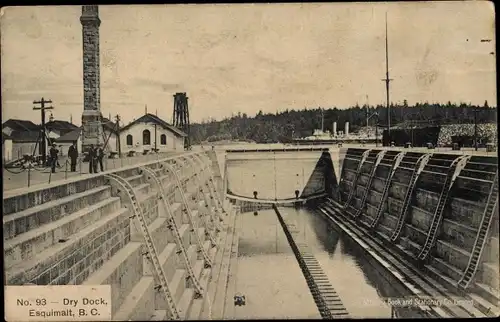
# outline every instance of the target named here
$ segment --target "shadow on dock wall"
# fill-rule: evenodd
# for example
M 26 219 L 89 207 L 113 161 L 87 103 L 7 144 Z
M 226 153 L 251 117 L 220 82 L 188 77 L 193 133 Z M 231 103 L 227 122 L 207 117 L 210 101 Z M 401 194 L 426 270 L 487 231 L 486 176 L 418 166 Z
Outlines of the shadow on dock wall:
M 323 152 L 318 160 L 310 177 L 309 177 L 301 195 L 299 196 L 304 198 L 313 195 L 324 192 L 331 196 L 338 191 L 338 184 L 331 156 L 329 152 Z
M 344 208 L 346 214 L 356 220 L 360 226 L 371 229 L 375 237 L 387 242 L 389 247 L 396 246 L 412 261 L 427 264 L 429 274 L 443 283 L 468 288 L 495 302 L 494 290 L 499 290 L 498 262 L 498 161 L 497 157 L 481 156 L 466 156 L 441 153 L 420 153 L 401 150 L 395 151 L 387 151 L 379 158 L 366 158 L 362 155 L 368 149 L 349 149 L 346 154 L 339 187 L 340 194 L 331 196 L 341 204 L 350 203 Z M 477 259 L 474 254 L 483 254 Z

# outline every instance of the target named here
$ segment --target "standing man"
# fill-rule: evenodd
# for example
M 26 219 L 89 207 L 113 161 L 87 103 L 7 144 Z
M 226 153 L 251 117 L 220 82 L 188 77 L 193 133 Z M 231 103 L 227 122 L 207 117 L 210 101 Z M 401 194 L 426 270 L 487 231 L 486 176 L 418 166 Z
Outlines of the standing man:
M 93 148 L 93 169 L 94 173 L 98 173 L 98 148 L 99 147 L 95 146 Z
M 100 171 L 103 172 L 104 170 L 103 164 L 104 154 L 103 145 L 101 144 L 99 144 L 99 147 L 97 153 L 97 157 L 100 167 Z
M 59 152 L 57 148 L 56 150 L 56 145 L 57 144 L 53 143 L 51 148 L 49 152 L 50 156 L 51 172 L 54 173 L 56 172 L 55 169 L 58 162 L 58 156 Z
M 94 173 L 94 170 L 96 170 L 95 162 L 96 156 L 96 151 L 93 144 L 92 143 L 88 151 L 89 161 L 89 173 Z
M 68 151 L 68 157 L 70 158 L 71 162 L 71 172 L 76 172 L 76 167 L 78 155 L 77 145 L 76 140 L 70 147 Z

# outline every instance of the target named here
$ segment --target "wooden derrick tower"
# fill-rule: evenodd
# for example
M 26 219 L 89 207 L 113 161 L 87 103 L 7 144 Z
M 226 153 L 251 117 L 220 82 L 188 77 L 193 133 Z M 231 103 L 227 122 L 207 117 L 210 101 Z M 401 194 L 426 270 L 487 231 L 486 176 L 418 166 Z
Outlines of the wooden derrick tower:
M 185 92 L 180 93 L 176 93 L 174 96 L 174 101 L 173 118 L 172 122 L 174 126 L 178 128 L 187 134 L 184 145 L 186 149 L 190 149 L 190 124 L 189 117 L 188 98 Z

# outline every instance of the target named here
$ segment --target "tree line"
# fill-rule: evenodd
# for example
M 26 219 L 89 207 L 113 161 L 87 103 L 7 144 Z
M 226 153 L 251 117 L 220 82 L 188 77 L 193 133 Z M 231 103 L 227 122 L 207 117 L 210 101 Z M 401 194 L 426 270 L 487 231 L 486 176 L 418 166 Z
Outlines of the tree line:
M 286 110 L 281 112 L 264 114 L 261 110 L 253 118 L 244 113 L 239 113 L 219 121 L 212 120 L 190 125 L 191 143 L 198 144 L 204 141 L 210 142 L 227 140 L 240 141 L 252 141 L 258 143 L 266 143 L 289 142 L 293 138 L 305 137 L 312 135 L 314 129 L 320 129 L 323 115 L 324 129 L 332 132 L 333 122 L 337 122 L 337 131 L 343 131 L 345 122 L 349 122 L 349 132 L 354 132 L 367 125 L 367 117 L 369 127 L 376 126 L 378 117 L 378 127 L 387 127 L 388 111 L 384 105 L 373 106 L 369 105 L 357 105 L 343 110 L 336 107 L 295 110 Z M 474 123 L 475 119 L 480 123 L 496 122 L 496 109 L 489 106 L 486 100 L 482 106 L 461 103 L 453 105 L 450 101 L 446 104 L 432 103 L 417 103 L 413 106 L 408 106 L 406 99 L 401 103 L 390 104 L 390 126 L 399 125 L 403 127 L 409 124 L 413 126 L 418 125 L 423 126 L 430 125 L 455 124 L 459 123 L 466 124 Z

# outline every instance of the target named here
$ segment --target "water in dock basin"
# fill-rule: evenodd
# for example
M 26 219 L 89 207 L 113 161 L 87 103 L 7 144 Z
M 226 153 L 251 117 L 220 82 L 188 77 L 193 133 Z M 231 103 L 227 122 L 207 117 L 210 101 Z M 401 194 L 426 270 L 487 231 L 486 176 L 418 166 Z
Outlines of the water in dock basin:
M 296 260 L 273 210 L 262 210 L 255 216 L 253 212 L 240 214 L 238 220 L 240 234 L 238 252 L 239 250 L 235 291 L 246 296 L 246 306 L 234 306 L 234 317 L 241 319 L 298 318 L 321 318 Z M 326 219 L 305 209 L 281 208 L 281 213 L 285 216 L 289 216 L 300 230 L 301 238 L 306 241 L 342 300 L 352 318 L 391 318 L 391 309 L 383 302 L 383 298 L 398 297 L 397 291 L 391 287 L 391 282 L 382 277 L 367 260 L 357 244 L 340 232 L 335 230 Z

